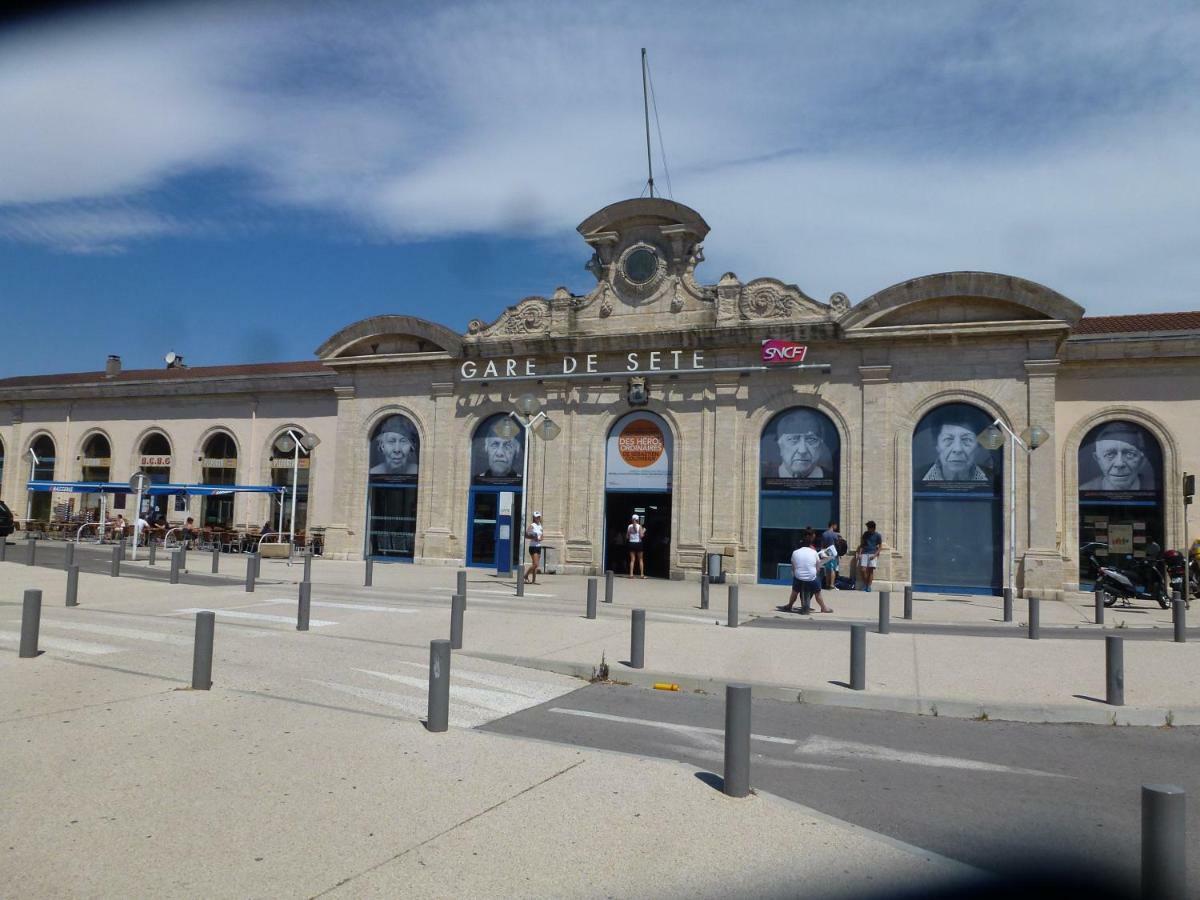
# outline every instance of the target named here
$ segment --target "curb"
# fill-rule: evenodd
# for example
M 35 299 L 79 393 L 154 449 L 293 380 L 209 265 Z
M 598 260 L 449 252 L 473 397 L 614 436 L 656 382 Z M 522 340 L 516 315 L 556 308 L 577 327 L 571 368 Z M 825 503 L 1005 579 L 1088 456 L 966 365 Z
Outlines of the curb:
M 754 698 L 855 709 L 902 713 L 910 715 L 1034 723 L 1114 725 L 1152 727 L 1200 725 L 1200 707 L 1173 709 L 1137 706 L 1110 707 L 1099 702 L 1078 706 L 1063 704 L 1024 705 L 930 698 L 794 686 L 734 679 L 718 679 L 634 669 L 617 663 L 610 670 L 609 682 L 651 688 L 657 682 L 673 682 L 683 691 L 719 695 L 730 681 L 752 685 Z M 595 675 L 595 667 L 584 663 L 484 652 L 457 651 L 464 656 L 554 673 L 591 681 Z

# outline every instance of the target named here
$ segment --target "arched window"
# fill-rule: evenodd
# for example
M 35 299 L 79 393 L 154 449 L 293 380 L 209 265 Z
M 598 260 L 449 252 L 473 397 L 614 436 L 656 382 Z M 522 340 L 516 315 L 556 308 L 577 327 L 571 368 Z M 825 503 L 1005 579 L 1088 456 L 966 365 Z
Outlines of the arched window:
M 292 446 L 291 452 L 279 449 L 281 435 L 277 434 L 270 444 L 270 479 L 273 486 L 285 488 L 279 497 L 283 505 L 284 532 L 294 531 L 299 536 L 306 528 L 312 454 L 315 450 L 305 450 L 292 439 L 284 442 L 285 446 Z M 291 522 L 293 484 L 295 488 L 295 523 Z M 302 435 L 306 433 L 304 428 L 292 427 L 290 431 Z M 282 435 L 288 435 L 286 430 Z
M 506 572 L 511 565 L 518 564 L 519 540 L 515 539 L 514 529 L 519 529 L 522 518 L 524 448 L 524 431 L 518 427 L 508 414 L 500 413 L 485 419 L 475 430 L 471 444 L 471 485 L 470 492 L 467 560 L 469 565 L 496 568 Z M 510 546 L 510 560 L 499 559 L 499 549 L 506 543 Z M 507 434 L 509 422 L 518 429 L 515 434 Z
M 760 439 L 759 550 L 759 582 L 788 584 L 791 580 L 790 555 L 800 546 L 801 532 L 807 528 L 823 531 L 839 518 L 840 439 L 834 423 L 820 411 L 805 407 L 794 407 L 776 414 L 766 425 Z
M 86 482 L 109 482 L 111 473 L 111 446 L 107 437 L 101 433 L 95 433 L 86 438 L 81 449 L 81 479 Z M 86 517 L 86 521 L 97 521 L 103 500 L 101 491 L 81 495 L 80 500 L 81 511 Z M 122 494 L 118 503 L 123 504 L 124 497 Z M 122 504 L 118 508 L 125 509 Z
M 144 472 L 153 484 L 166 484 L 171 482 L 172 450 L 170 442 L 162 432 L 152 432 L 144 437 L 139 447 L 138 460 L 140 471 Z M 169 498 L 163 494 L 150 497 L 143 497 L 143 514 L 152 523 L 166 522 Z
M 36 462 L 30 456 L 31 480 L 51 481 L 55 479 L 56 458 L 56 449 L 54 441 L 49 435 L 43 434 L 34 440 L 31 446 Z M 38 521 L 49 521 L 52 514 L 52 494 L 46 491 L 30 492 L 29 518 Z
M 416 549 L 417 529 L 417 483 L 421 469 L 421 436 L 411 418 L 397 413 L 384 418 L 371 433 L 367 459 L 367 554 L 376 558 L 411 560 Z
M 1158 441 L 1147 429 L 1133 422 L 1116 420 L 1103 423 L 1091 429 L 1080 444 L 1078 460 L 1080 543 L 1080 584 L 1087 590 L 1094 582 L 1098 567 L 1109 562 L 1116 564 L 1155 555 L 1162 549 L 1164 538 L 1162 450 Z
M 1000 500 L 1003 478 L 1003 448 L 991 452 L 978 442 L 979 433 L 992 424 L 993 418 L 979 408 L 967 403 L 951 403 L 937 407 L 922 418 L 913 434 L 912 577 L 916 589 L 954 593 L 1000 594 L 1004 559 L 1003 510 Z
M 225 432 L 215 432 L 204 444 L 202 463 L 202 483 L 206 485 L 235 485 L 237 481 L 237 448 L 233 437 Z M 234 495 L 230 493 L 205 496 L 201 510 L 201 522 L 205 527 L 232 528 L 234 514 Z

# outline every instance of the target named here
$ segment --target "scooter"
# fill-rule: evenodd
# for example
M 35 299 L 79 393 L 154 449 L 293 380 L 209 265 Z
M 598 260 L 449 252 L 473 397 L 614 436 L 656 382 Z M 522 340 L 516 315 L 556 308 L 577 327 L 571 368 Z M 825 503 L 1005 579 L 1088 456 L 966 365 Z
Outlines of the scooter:
M 1191 597 L 1195 596 L 1200 589 L 1200 570 L 1195 559 L 1188 559 L 1181 551 L 1169 550 L 1162 555 L 1166 567 L 1169 586 L 1173 597 L 1176 592 L 1182 597 L 1185 576 L 1189 581 L 1189 587 L 1186 606 L 1189 610 Z
M 1111 607 L 1120 601 L 1123 606 L 1129 606 L 1131 600 L 1153 600 L 1163 609 L 1170 608 L 1170 598 L 1160 567 L 1152 560 L 1148 559 L 1133 569 L 1124 571 L 1112 566 L 1099 566 L 1096 588 L 1105 595 L 1104 606 Z M 1139 583 L 1145 587 L 1139 588 Z

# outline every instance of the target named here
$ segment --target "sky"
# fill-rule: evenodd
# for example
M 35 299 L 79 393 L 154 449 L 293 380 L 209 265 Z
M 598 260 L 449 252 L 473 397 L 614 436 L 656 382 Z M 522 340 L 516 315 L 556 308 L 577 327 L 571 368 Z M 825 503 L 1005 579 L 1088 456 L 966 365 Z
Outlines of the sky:
M 953 270 L 990 270 L 1032 279 L 1063 293 L 1095 315 L 1200 308 L 1200 3 L 1191 2 L 758 2 L 355 2 L 153 3 L 69 8 L 54 16 L 6 22 L 0 36 L 0 376 L 102 369 L 107 354 L 120 354 L 126 367 L 155 367 L 173 350 L 192 365 L 308 359 L 324 339 L 351 322 L 382 313 L 421 315 L 462 331 L 473 317 L 490 321 L 524 296 L 590 290 L 589 250 L 574 227 L 602 206 L 644 193 L 646 173 L 639 48 L 648 48 L 656 111 L 654 159 L 659 190 L 699 211 L 711 226 L 699 279 L 777 277 L 822 300 L 841 290 L 854 302 L 913 276 Z

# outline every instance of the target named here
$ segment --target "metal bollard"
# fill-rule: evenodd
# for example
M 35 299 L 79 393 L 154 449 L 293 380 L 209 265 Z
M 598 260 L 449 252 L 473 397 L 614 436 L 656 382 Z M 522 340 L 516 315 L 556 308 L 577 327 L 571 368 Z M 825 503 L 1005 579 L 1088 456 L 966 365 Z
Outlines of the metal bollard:
M 866 625 L 856 624 L 851 626 L 850 682 L 851 690 L 865 690 L 866 684 Z
M 6 561 L 7 547 L 7 537 L 0 537 L 0 562 Z
M 605 575 L 605 595 L 604 602 L 609 604 L 613 603 L 614 583 L 614 572 L 611 570 L 606 570 Z
M 890 591 L 882 591 L 879 593 L 878 610 L 878 633 L 883 634 L 890 634 Z
M 700 609 L 705 610 L 709 609 L 709 596 L 710 586 L 708 578 L 706 574 L 702 574 L 701 578 Z
M 445 732 L 448 728 L 451 652 L 451 641 L 438 639 L 430 641 L 430 659 L 427 722 L 427 729 L 431 732 Z
M 29 589 L 24 591 L 19 649 L 19 658 L 35 658 L 38 654 L 38 646 L 42 597 L 42 591 L 35 589 Z
M 904 588 L 903 602 L 904 606 L 903 613 L 904 620 L 913 620 L 913 589 L 911 585 L 906 585 Z
M 219 543 L 212 548 L 212 553 L 211 574 L 219 574 L 220 548 Z
M 256 579 L 261 577 L 261 554 L 259 551 L 255 551 L 252 555 L 254 563 L 254 574 Z
M 111 569 L 110 572 L 111 577 L 119 577 L 120 573 L 120 566 L 122 558 L 122 548 L 118 545 L 114 545 L 112 549 Z
M 181 573 L 187 571 L 187 558 L 188 552 L 187 545 L 183 544 L 178 549 L 180 556 L 180 569 Z
M 596 576 L 589 576 L 587 582 L 586 607 L 586 619 L 597 619 L 597 598 L 598 588 Z
M 311 550 L 306 550 L 303 556 L 303 563 L 304 567 L 303 572 L 303 581 L 311 582 L 312 553 Z
M 215 613 L 211 611 L 203 611 L 196 614 L 192 678 L 191 686 L 193 690 L 210 690 L 212 683 L 212 663 L 215 621 Z
M 467 593 L 467 570 L 458 570 L 457 575 L 457 593 L 465 598 Z
M 176 550 L 171 552 L 170 557 L 170 569 L 169 584 L 178 584 L 180 580 L 180 576 L 182 560 L 180 551 Z
M 1013 621 L 1013 593 L 1011 588 L 1005 587 L 1003 590 L 1003 621 L 1009 623 Z
M 1105 640 L 1106 680 L 1106 701 L 1107 705 L 1124 706 L 1123 638 L 1115 636 L 1106 636 Z
M 308 631 L 310 627 L 311 591 L 311 582 L 304 581 L 299 584 L 298 601 L 297 631 Z
M 27 540 L 27 546 L 29 551 L 27 561 L 27 565 L 32 566 L 36 565 L 36 559 L 37 539 L 32 537 Z
M 257 557 L 256 553 L 247 554 L 247 568 L 245 580 L 245 592 L 254 592 L 255 586 Z
M 1186 642 L 1186 607 L 1184 601 L 1180 599 L 1176 599 L 1172 603 L 1174 642 L 1181 643 Z
M 734 628 L 738 627 L 739 623 L 739 597 L 737 584 L 730 584 L 728 587 L 728 608 L 727 627 Z
M 1040 639 L 1040 601 L 1036 598 L 1028 598 L 1028 639 Z
M 373 557 L 368 556 L 365 561 L 364 587 L 369 587 L 373 586 L 373 567 L 374 561 Z
M 644 668 L 645 644 L 645 627 L 646 615 L 644 609 L 633 609 L 631 620 L 631 638 L 630 667 L 639 669 Z
M 728 684 L 726 688 L 724 752 L 724 769 L 723 792 L 728 796 L 737 798 L 746 797 L 749 793 L 751 725 L 751 686 L 744 684 Z
M 1094 593 L 1094 621 L 1096 625 L 1104 625 L 1104 594 L 1102 590 L 1096 590 Z
M 1186 875 L 1186 821 L 1185 812 L 1186 792 L 1178 785 L 1142 785 L 1141 870 L 1142 897 L 1160 900 L 1183 900 L 1187 896 Z
M 149 538 L 148 543 L 149 551 L 148 564 L 153 567 L 156 563 L 156 557 L 157 545 L 152 538 Z
M 78 589 L 79 565 L 71 565 L 67 571 L 66 593 L 65 604 L 68 608 L 78 606 Z
M 74 564 L 75 546 L 74 542 L 66 542 L 64 549 L 64 570 L 69 570 Z
M 517 573 L 517 580 L 515 586 L 515 595 L 519 597 L 524 597 L 525 581 L 523 569 L 518 568 Z
M 451 612 L 450 643 L 451 649 L 455 650 L 462 649 L 465 607 L 465 597 L 459 594 L 452 595 Z
M 120 557 L 121 561 L 125 561 L 127 558 L 127 537 L 122 536 L 119 541 L 118 545 L 120 550 Z

